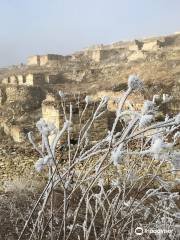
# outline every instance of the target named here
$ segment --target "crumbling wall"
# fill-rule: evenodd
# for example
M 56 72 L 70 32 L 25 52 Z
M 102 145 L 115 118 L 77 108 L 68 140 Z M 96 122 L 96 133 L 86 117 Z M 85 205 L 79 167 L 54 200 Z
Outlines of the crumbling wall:
M 50 122 L 54 124 L 58 129 L 63 126 L 61 126 L 62 121 L 61 120 L 60 113 L 59 109 L 58 109 L 50 102 L 45 101 L 44 103 L 43 101 L 42 108 L 42 115 L 43 119 L 44 119 L 48 122 Z
M 109 98 L 107 107 L 109 112 L 116 112 L 118 104 L 119 99 L 121 99 L 123 97 L 124 93 L 123 91 L 118 92 L 110 91 L 100 91 L 96 94 L 91 97 L 96 101 L 100 99 L 104 96 L 107 96 Z M 126 109 L 128 109 L 132 106 L 135 110 L 141 110 L 142 107 L 144 102 L 144 96 L 141 94 L 136 94 L 132 93 L 127 99 L 124 105 L 125 110 Z
M 10 136 L 12 137 L 15 142 L 23 142 L 24 140 L 23 128 L 22 130 L 19 126 L 13 125 L 12 124 L 10 131 Z
M 59 98 L 53 98 L 53 96 L 48 95 L 46 99 L 43 101 L 42 106 L 42 117 L 47 121 L 54 124 L 58 129 L 62 128 L 63 125 L 65 120 L 64 117 L 63 110 L 61 106 L 61 99 Z M 67 119 L 69 115 L 69 111 L 70 101 L 72 105 L 73 116 L 72 114 L 72 127 L 71 136 L 73 139 L 77 139 L 80 131 L 80 119 L 79 117 L 84 109 L 86 103 L 85 103 L 84 99 L 81 98 L 79 104 L 77 104 L 77 99 L 73 98 L 73 96 L 68 96 L 66 100 L 65 109 L 66 109 Z M 108 121 L 107 114 L 100 116 L 93 124 L 90 133 L 90 139 L 93 140 L 97 140 L 103 137 L 104 137 L 108 130 Z M 92 113 L 94 109 L 94 108 L 97 103 L 92 102 L 88 107 L 82 119 L 81 123 L 84 124 L 92 117 Z M 66 135 L 63 139 L 67 139 Z
M 28 57 L 27 61 L 27 65 L 38 65 L 39 67 L 40 63 L 40 56 L 38 55 L 34 55 L 36 56 L 32 56 Z
M 48 62 L 48 56 L 47 55 L 44 55 L 40 56 L 40 65 L 43 66 L 47 64 Z
M 14 141 L 15 142 L 23 142 L 25 138 L 25 137 L 24 133 L 23 128 L 19 127 L 21 126 L 14 125 L 8 122 L 2 122 L 1 124 L 1 128 L 2 127 L 4 132 L 6 135 L 11 137 Z
M 66 57 L 60 55 L 54 54 L 49 54 L 45 55 L 37 55 L 28 57 L 27 61 L 27 65 L 32 65 L 43 66 L 49 64 L 56 64 L 61 61 L 66 59 Z
M 44 74 L 39 73 L 35 74 L 31 74 L 31 73 L 27 75 L 26 76 L 26 85 L 30 86 L 41 85 L 45 83 L 45 78 Z
M 146 59 L 146 55 L 141 51 L 136 51 L 138 52 L 135 52 L 128 56 L 128 61 L 131 61 L 142 60 Z
M 107 59 L 112 56 L 116 54 L 118 54 L 118 50 L 116 49 L 95 49 L 91 50 L 86 50 L 84 54 L 94 61 L 97 62 L 99 62 Z
M 45 94 L 43 90 L 39 87 L 35 87 L 19 86 L 7 86 L 5 89 L 6 99 L 7 97 L 6 102 L 9 103 L 13 102 L 14 103 L 18 103 L 15 105 L 25 107 L 29 109 L 36 108 L 40 107 L 41 105 L 42 100 L 45 98 Z
M 45 82 L 48 84 L 56 84 L 60 78 L 61 78 L 63 77 L 59 75 L 61 74 L 46 74 L 45 77 Z
M 11 77 L 10 75 L 10 84 L 18 84 L 18 80 L 16 75 L 12 75 Z
M 154 40 L 155 41 L 144 42 L 142 50 L 147 51 L 151 51 L 156 50 L 160 48 L 160 41 Z
M 99 62 L 101 59 L 101 50 L 93 50 L 95 51 L 91 51 L 93 52 L 88 55 L 93 59 L 91 60 L 94 60 L 95 62 Z
M 25 85 L 26 83 L 26 77 L 23 75 L 17 75 L 18 83 L 20 85 Z
M 10 82 L 10 81 L 9 77 L 4 78 L 2 80 L 2 84 L 9 84 Z

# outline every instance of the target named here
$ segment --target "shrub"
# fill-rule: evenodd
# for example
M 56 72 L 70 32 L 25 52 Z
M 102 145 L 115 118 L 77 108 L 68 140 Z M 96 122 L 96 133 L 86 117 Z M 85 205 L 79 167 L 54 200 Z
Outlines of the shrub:
M 172 118 L 166 117 L 164 121 L 155 122 L 154 118 L 158 108 L 151 100 L 145 101 L 142 111 L 126 110 L 123 107 L 127 98 L 133 91 L 137 91 L 143 87 L 142 81 L 137 76 L 130 76 L 128 80 L 128 88 L 122 97 L 118 102 L 116 116 L 112 128 L 104 138 L 98 141 L 91 142 L 89 138 L 93 124 L 105 111 L 107 104 L 108 98 L 104 96 L 88 121 L 82 122 L 91 98 L 86 97 L 86 106 L 80 114 L 80 123 L 81 129 L 79 133 L 77 144 L 72 146 L 70 142 L 73 125 L 72 121 L 73 107 L 70 103 L 68 114 L 66 113 L 65 100 L 64 94 L 60 93 L 62 100 L 65 122 L 61 129 L 56 129 L 54 125 L 41 119 L 37 123 L 37 127 L 42 138 L 42 147 L 37 146 L 33 140 L 31 132 L 29 135 L 30 141 L 40 156 L 35 165 L 38 172 L 48 168 L 48 180 L 45 187 L 27 220 L 18 239 L 41 239 L 86 239 L 96 239 L 100 240 L 117 239 L 138 239 L 139 235 L 143 234 L 144 239 L 177 239 L 177 223 L 180 217 L 180 213 L 177 204 L 179 197 L 178 193 L 172 191 L 178 181 L 179 160 L 180 153 L 177 148 L 177 143 L 180 136 L 178 129 L 180 125 L 180 114 Z M 57 146 L 66 133 L 67 137 L 67 161 L 63 164 L 57 160 Z M 118 122 L 122 122 L 123 127 L 120 132 L 114 132 Z

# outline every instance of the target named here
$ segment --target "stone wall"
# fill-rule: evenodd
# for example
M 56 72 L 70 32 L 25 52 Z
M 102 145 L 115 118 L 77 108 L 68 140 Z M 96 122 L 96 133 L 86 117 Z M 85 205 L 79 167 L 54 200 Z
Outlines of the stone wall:
M 104 96 L 105 96 L 109 97 L 108 104 L 108 110 L 111 112 L 116 112 L 117 108 L 117 100 L 121 98 L 124 94 L 124 92 L 120 91 L 121 92 L 105 91 L 99 91 L 98 93 L 92 96 L 92 98 L 96 101 L 100 99 Z M 138 94 L 132 93 L 127 99 L 124 106 L 125 109 L 130 109 L 128 108 L 132 107 L 136 110 L 141 110 L 142 107 L 144 102 L 144 96 L 142 94 Z
M 23 128 L 22 128 L 19 126 L 11 124 L 7 122 L 1 122 L 1 126 L 5 134 L 11 137 L 14 141 L 15 142 L 23 142 L 25 140 L 25 136 L 24 133 Z
M 41 85 L 46 83 L 45 78 L 48 78 L 49 80 L 49 82 L 47 80 L 47 83 L 51 83 L 50 82 L 52 83 L 52 78 L 54 79 L 55 79 L 55 76 L 57 80 L 57 75 L 49 75 L 48 74 L 40 73 L 30 73 L 25 75 L 20 74 L 16 75 L 10 75 L 10 76 L 3 79 L 2 82 L 3 84 L 10 85 L 17 85 L 32 86 L 36 86 Z
M 62 128 L 63 125 L 65 120 L 64 117 L 63 110 L 61 104 L 61 99 L 57 97 L 53 98 L 55 97 L 48 95 L 46 99 L 43 101 L 42 106 L 42 117 L 47 121 L 53 123 L 58 129 Z M 71 102 L 73 109 L 72 123 L 73 123 L 72 127 L 71 136 L 72 138 L 77 140 L 80 131 L 80 118 L 79 118 L 83 110 L 84 110 L 85 104 L 84 98 L 81 98 L 78 105 L 77 99 L 75 99 L 72 95 L 67 97 L 65 106 L 67 117 L 68 119 L 69 114 L 69 110 L 70 102 Z M 97 140 L 103 137 L 104 137 L 108 130 L 108 120 L 107 113 L 96 120 L 93 125 L 90 132 L 91 134 L 90 139 L 93 140 Z M 92 116 L 92 112 L 94 111 L 94 107 L 98 104 L 94 102 L 89 105 L 87 110 L 85 114 L 83 116 L 81 124 L 85 124 Z M 66 135 L 65 138 L 63 139 L 66 139 Z
M 33 66 L 34 65 L 40 66 L 44 66 L 48 64 L 49 65 L 55 65 L 64 63 L 64 62 L 71 57 L 67 56 L 64 56 L 56 54 L 48 54 L 46 55 L 37 55 L 29 57 L 28 57 L 27 61 L 27 65 Z
M 10 102 L 16 103 L 21 106 L 23 105 L 23 107 L 27 106 L 29 110 L 30 109 L 40 107 L 41 103 L 44 98 L 44 92 L 40 87 L 36 87 L 18 86 L 7 86 L 4 91 L 4 92 L 6 96 L 6 103 L 12 103 Z
M 142 50 L 147 51 L 151 51 L 156 50 L 161 47 L 160 41 L 154 40 L 155 41 L 144 42 Z
M 141 51 L 136 51 L 138 52 L 133 52 L 132 54 L 128 56 L 128 61 L 133 61 L 142 60 L 146 59 L 146 55 Z
M 82 124 L 86 123 L 88 119 L 92 118 L 92 113 L 97 107 L 99 103 L 99 99 L 103 96 L 109 96 L 108 108 L 104 114 L 99 118 L 95 121 L 90 131 L 90 140 L 96 140 L 101 139 L 107 134 L 108 130 L 111 130 L 115 117 L 115 113 L 117 109 L 117 99 L 123 96 L 123 92 L 117 93 L 111 91 L 107 92 L 100 92 L 96 95 L 90 97 L 94 100 L 89 105 L 82 119 Z M 54 123 L 57 128 L 62 128 L 65 118 L 64 120 L 63 110 L 61 106 L 61 99 L 53 96 L 49 94 L 42 104 L 42 118 L 49 122 Z M 80 116 L 85 106 L 84 96 L 80 96 L 79 103 L 77 105 L 77 99 L 72 96 L 67 96 L 65 110 L 66 108 L 67 119 L 69 115 L 69 103 L 71 102 L 73 108 L 72 129 L 71 136 L 76 140 L 80 131 L 80 125 L 79 127 L 80 120 L 79 116 Z M 125 109 L 129 109 L 133 107 L 136 110 L 140 110 L 142 107 L 144 102 L 144 98 L 142 95 L 132 94 L 132 96 L 129 96 L 126 103 L 124 107 Z M 122 127 L 120 123 L 116 128 L 117 132 Z
M 34 55 L 36 56 L 32 56 L 28 57 L 27 61 L 27 65 L 38 65 L 39 67 L 40 63 L 40 56 L 38 55 Z
M 89 50 L 89 49 L 84 52 L 85 56 L 89 57 L 91 59 L 96 62 L 98 62 L 108 59 L 110 57 L 116 55 L 114 54 L 118 54 L 118 50 L 116 49 L 97 49 Z
M 40 74 L 29 74 L 26 76 L 26 80 L 25 84 L 29 86 L 41 85 L 45 83 L 45 78 L 44 74 L 38 73 Z
M 62 122 L 60 116 L 60 110 L 53 105 L 52 102 L 48 102 L 47 100 L 42 103 L 42 115 L 43 119 L 44 119 L 48 122 L 50 122 L 54 124 L 58 129 L 61 127 L 62 127 Z
M 48 84 L 56 84 L 60 78 L 61 78 L 63 77 L 59 75 L 61 74 L 45 74 L 45 82 Z

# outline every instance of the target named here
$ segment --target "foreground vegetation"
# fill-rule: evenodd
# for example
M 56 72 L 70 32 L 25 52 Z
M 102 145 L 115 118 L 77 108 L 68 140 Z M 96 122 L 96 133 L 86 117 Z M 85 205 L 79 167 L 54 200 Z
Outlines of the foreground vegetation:
M 180 126 L 180 114 L 170 118 L 166 116 L 164 120 L 159 122 L 155 121 L 158 107 L 152 100 L 145 101 L 141 111 L 135 111 L 132 106 L 129 110 L 125 110 L 124 106 L 127 98 L 132 92 L 142 90 L 143 82 L 137 76 L 130 76 L 128 80 L 128 88 L 121 99 L 117 99 L 117 110 L 112 128 L 103 139 L 96 141 L 91 141 L 91 130 L 96 120 L 106 112 L 108 99 L 104 96 L 88 121 L 82 121 L 92 100 L 88 95 L 85 100 L 86 104 L 83 111 L 79 113 L 79 120 L 80 130 L 76 145 L 71 145 L 71 136 L 73 128 L 73 107 L 70 103 L 69 109 L 66 108 L 66 99 L 64 93 L 60 92 L 65 121 L 62 129 L 58 130 L 53 124 L 46 122 L 42 119 L 36 123 L 42 139 L 41 147 L 34 142 L 32 133 L 28 134 L 30 141 L 40 157 L 35 164 L 36 171 L 47 173 L 47 182 L 42 191 L 37 193 L 24 207 L 26 215 L 20 224 L 16 222 L 18 239 L 36 239 L 40 240 L 49 239 L 61 239 L 65 240 L 72 239 L 94 239 L 99 240 L 118 239 L 139 239 L 140 234 L 144 239 L 177 239 L 180 215 L 178 203 L 179 195 L 177 191 L 180 166 L 179 162 L 180 154 L 178 150 L 180 135 L 178 130 Z M 62 164 L 57 153 L 57 148 L 66 149 L 67 161 Z M 67 146 L 61 146 L 62 138 L 66 138 Z M 116 128 L 120 122 L 121 129 Z

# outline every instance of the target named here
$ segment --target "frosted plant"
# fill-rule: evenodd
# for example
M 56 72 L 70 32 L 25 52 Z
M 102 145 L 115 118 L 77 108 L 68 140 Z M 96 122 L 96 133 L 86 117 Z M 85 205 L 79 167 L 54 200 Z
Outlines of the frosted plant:
M 59 91 L 59 95 L 62 99 L 63 98 L 65 97 L 65 93 L 63 91 Z
M 169 157 L 171 158 L 172 170 L 173 171 L 177 170 L 180 171 L 180 152 L 176 152 L 174 153 Z
M 139 121 L 139 127 L 141 128 L 147 126 L 154 120 L 154 116 L 149 114 L 150 115 L 146 114 L 144 115 L 142 115 Z
M 64 96 L 60 92 L 62 112 L 64 116 L 64 123 L 59 130 L 54 125 L 41 118 L 36 124 L 42 139 L 41 147 L 33 141 L 32 133 L 28 134 L 30 141 L 40 156 L 34 165 L 38 173 L 45 168 L 48 169 L 47 182 L 24 226 L 18 240 L 27 239 L 51 240 L 60 239 L 66 240 L 77 239 L 89 240 L 134 239 L 134 228 L 144 225 L 148 228 L 167 225 L 169 230 L 176 232 L 174 224 L 177 220 L 179 211 L 176 203 L 178 199 L 177 193 L 172 193 L 171 189 L 176 186 L 180 164 L 180 154 L 178 150 L 179 138 L 180 114 L 174 117 L 166 116 L 164 121 L 155 122 L 155 117 L 158 107 L 154 102 L 147 100 L 139 111 L 133 109 L 125 110 L 124 106 L 129 95 L 134 91 L 140 90 L 143 86 L 142 82 L 137 76 L 131 75 L 128 80 L 128 88 L 117 102 L 117 110 L 115 119 L 111 127 L 101 139 L 90 140 L 97 127 L 96 123 L 105 117 L 109 98 L 105 96 L 96 104 L 88 120 L 85 116 L 89 109 L 92 100 L 88 95 L 83 101 L 83 109 L 79 109 L 79 130 L 76 144 L 72 146 L 73 133 L 77 126 L 73 125 L 73 106 L 65 101 Z M 165 237 L 176 240 L 176 236 L 168 232 Z M 151 239 L 155 236 L 150 232 L 143 238 Z M 168 180 L 169 174 L 171 179 L 176 177 L 176 181 Z M 123 126 L 117 129 L 118 122 Z M 65 144 L 61 145 L 62 139 Z M 78 101 L 76 106 L 80 105 Z
M 154 113 L 156 109 L 155 106 L 154 102 L 149 100 L 145 100 L 143 106 L 142 110 L 142 114 L 150 114 Z
M 174 134 L 173 138 L 174 140 L 174 144 L 176 144 L 180 138 L 180 131 L 178 131 Z
M 123 146 L 121 143 L 117 148 L 118 149 L 114 149 L 112 152 L 111 158 L 114 165 L 115 166 L 116 166 L 121 163 L 124 157 Z
M 176 114 L 175 121 L 175 122 L 178 126 L 180 123 L 180 112 L 177 116 Z
M 41 158 L 35 163 L 35 170 L 36 168 L 37 172 L 41 172 L 39 171 L 43 170 L 45 163 L 44 165 L 44 160 L 45 159 Z
M 90 96 L 86 96 L 85 99 L 86 104 L 88 104 L 92 102 L 92 98 Z
M 130 75 L 128 79 L 128 88 L 130 88 L 132 90 L 140 90 L 142 88 L 143 84 L 141 80 L 140 80 L 138 76 L 134 75 Z
M 46 165 L 53 166 L 53 162 L 52 157 L 48 156 L 43 157 L 45 158 L 40 158 L 35 164 L 35 168 L 38 172 L 42 172 L 40 171 L 43 170 L 43 169 Z
M 102 101 L 106 103 L 108 102 L 109 98 L 108 96 L 104 96 L 100 98 L 102 99 Z

